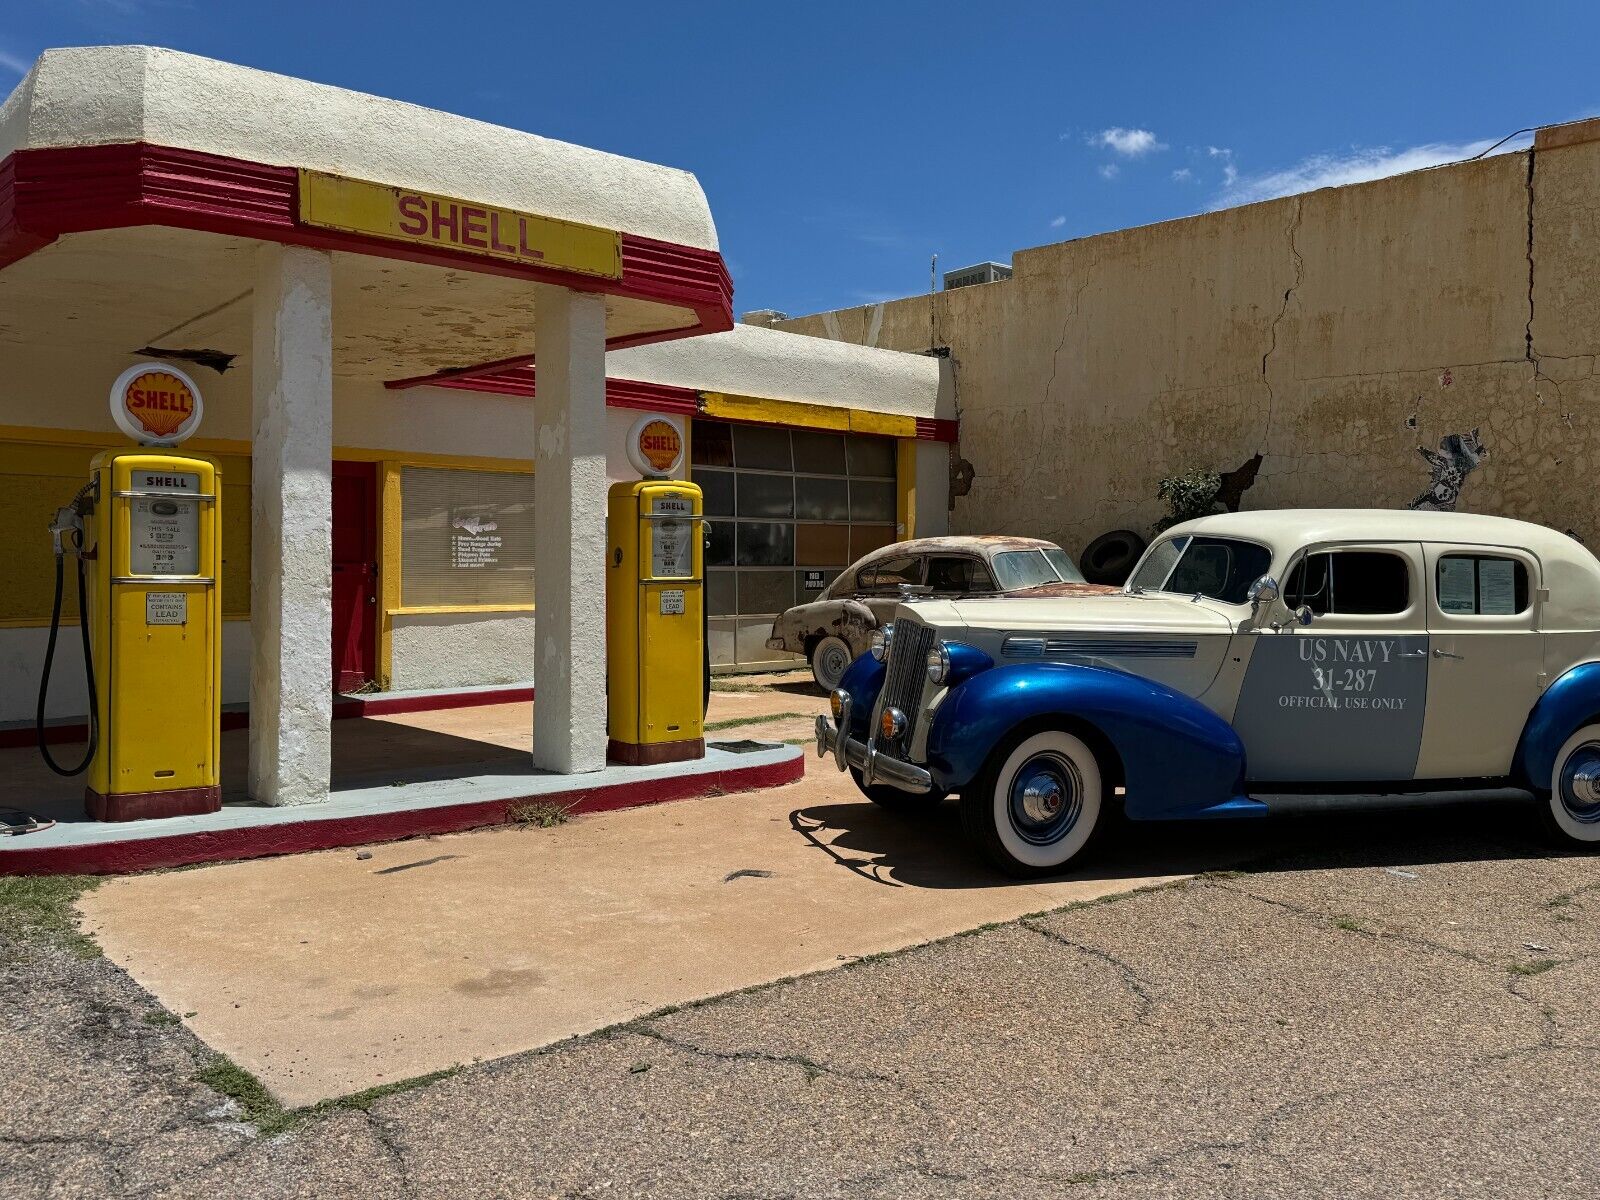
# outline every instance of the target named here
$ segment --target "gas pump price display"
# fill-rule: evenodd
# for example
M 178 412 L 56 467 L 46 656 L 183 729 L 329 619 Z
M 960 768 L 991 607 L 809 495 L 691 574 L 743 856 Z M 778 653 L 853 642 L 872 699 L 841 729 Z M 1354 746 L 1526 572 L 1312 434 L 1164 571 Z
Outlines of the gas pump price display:
M 161 474 L 141 471 L 135 478 L 129 508 L 130 531 L 129 552 L 129 570 L 133 575 L 186 576 L 199 574 L 199 500 L 169 493 L 199 492 L 199 475 L 183 473 Z
M 652 502 L 651 516 L 657 518 L 652 523 L 650 578 L 688 578 L 693 574 L 693 504 L 688 498 L 668 495 L 655 497 Z

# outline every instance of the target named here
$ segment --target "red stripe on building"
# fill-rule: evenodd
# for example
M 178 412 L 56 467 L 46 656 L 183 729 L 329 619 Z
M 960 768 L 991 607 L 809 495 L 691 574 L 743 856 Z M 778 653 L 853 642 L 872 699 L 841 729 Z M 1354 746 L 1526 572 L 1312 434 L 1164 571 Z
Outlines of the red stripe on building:
M 302 226 L 298 219 L 298 169 L 137 142 L 114 145 L 18 150 L 0 163 L 0 268 L 15 262 L 65 234 L 105 229 L 158 225 L 383 257 L 559 285 L 573 290 L 618 295 L 692 310 L 695 323 L 671 329 L 622 336 L 607 343 L 614 348 L 698 333 L 723 331 L 732 328 L 732 283 L 719 253 L 622 232 L 622 278 L 611 280 L 437 247 L 411 245 L 361 234 Z

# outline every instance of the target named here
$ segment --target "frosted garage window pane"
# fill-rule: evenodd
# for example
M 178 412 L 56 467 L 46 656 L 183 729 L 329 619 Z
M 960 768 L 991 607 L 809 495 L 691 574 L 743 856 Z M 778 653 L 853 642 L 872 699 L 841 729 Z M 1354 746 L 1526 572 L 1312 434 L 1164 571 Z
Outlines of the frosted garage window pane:
M 534 560 L 533 478 L 531 474 L 406 467 L 401 473 L 401 544 L 402 604 L 406 606 L 532 605 Z

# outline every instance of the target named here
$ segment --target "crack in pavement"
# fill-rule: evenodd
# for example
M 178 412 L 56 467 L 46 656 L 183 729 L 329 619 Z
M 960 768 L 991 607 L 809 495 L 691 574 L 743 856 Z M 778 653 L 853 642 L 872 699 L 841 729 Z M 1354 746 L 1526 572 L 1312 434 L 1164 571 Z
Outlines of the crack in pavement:
M 1018 921 L 1019 926 L 1037 935 L 1104 962 L 1113 967 L 1121 977 L 1125 985 L 1136 999 L 1136 1020 L 1140 1023 L 1147 1023 L 1158 1002 L 1154 994 L 1151 982 L 1143 977 L 1126 961 L 1104 950 L 1074 941 L 1052 929 L 1035 924 L 1032 918 L 1024 918 Z
M 810 1083 L 823 1076 L 833 1076 L 857 1082 L 884 1084 L 910 1093 L 911 1089 L 901 1080 L 874 1072 L 859 1072 L 823 1063 L 801 1054 L 781 1054 L 756 1050 L 722 1051 L 706 1048 L 656 1029 L 644 1022 L 622 1026 L 623 1030 L 654 1040 L 679 1051 L 723 1062 L 756 1062 L 796 1067 L 805 1073 Z

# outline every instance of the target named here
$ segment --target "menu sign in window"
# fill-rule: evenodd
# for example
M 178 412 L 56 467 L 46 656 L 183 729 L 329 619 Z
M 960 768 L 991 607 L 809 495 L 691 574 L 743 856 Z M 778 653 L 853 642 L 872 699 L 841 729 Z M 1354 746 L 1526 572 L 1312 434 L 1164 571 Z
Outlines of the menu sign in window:
M 130 518 L 129 571 L 136 575 L 196 575 L 199 571 L 199 501 L 176 493 L 199 492 L 199 475 L 190 473 L 137 472 L 133 479 L 133 491 L 154 493 L 129 498 Z

